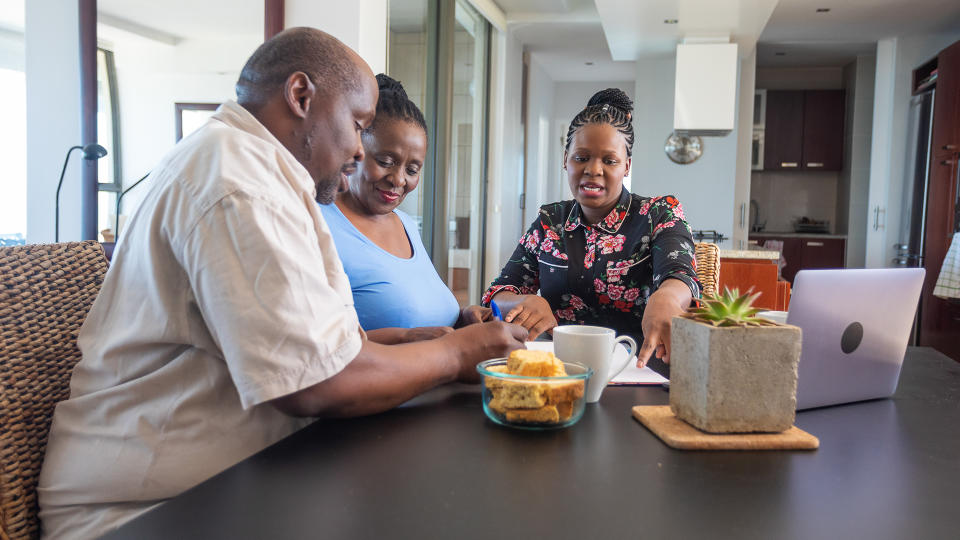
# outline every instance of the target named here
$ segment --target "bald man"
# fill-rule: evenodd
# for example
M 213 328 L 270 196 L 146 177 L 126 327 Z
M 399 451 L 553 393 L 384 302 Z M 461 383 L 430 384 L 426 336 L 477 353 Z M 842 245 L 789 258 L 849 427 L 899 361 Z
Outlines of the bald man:
M 311 417 L 364 415 L 389 409 L 433 387 L 451 381 L 476 381 L 475 363 L 522 347 L 527 333 L 521 327 L 498 322 L 475 324 L 433 340 L 387 346 L 366 339 L 353 308 L 351 289 L 316 201 L 331 202 L 338 187 L 364 156 L 359 133 L 373 121 L 378 89 L 371 70 L 356 54 L 332 37 L 314 29 L 288 29 L 262 45 L 247 62 L 237 84 L 238 102 L 225 102 L 206 125 L 177 145 L 152 172 L 152 188 L 128 224 L 104 283 L 77 340 L 84 356 L 72 375 L 70 399 L 57 405 L 38 491 L 45 538 L 94 538 L 307 425 Z

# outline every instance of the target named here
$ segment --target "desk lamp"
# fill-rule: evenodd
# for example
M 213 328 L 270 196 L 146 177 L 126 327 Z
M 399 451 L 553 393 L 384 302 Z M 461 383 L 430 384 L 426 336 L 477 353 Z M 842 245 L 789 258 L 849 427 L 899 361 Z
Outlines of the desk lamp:
M 68 149 L 60 176 L 56 192 L 55 219 L 55 242 L 59 242 L 59 205 L 60 193 L 65 172 L 70 157 L 73 151 L 77 149 L 82 150 L 84 160 L 97 160 L 107 155 L 107 150 L 101 145 L 95 143 L 91 143 L 84 146 L 73 146 Z
M 122 198 L 130 191 L 142 182 L 149 176 L 150 172 L 147 172 L 146 174 L 129 187 L 118 194 L 116 202 L 115 215 L 114 242 L 119 242 L 119 226 L 120 206 Z

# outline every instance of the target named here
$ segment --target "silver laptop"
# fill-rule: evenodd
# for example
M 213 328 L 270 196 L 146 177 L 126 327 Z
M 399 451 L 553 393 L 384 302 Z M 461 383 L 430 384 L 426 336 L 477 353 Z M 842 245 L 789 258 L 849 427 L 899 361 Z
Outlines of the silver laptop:
M 922 268 L 903 269 L 803 270 L 796 274 L 786 322 L 802 328 L 802 348 L 798 371 L 797 408 L 804 409 L 891 396 L 896 389 L 917 306 L 925 272 Z

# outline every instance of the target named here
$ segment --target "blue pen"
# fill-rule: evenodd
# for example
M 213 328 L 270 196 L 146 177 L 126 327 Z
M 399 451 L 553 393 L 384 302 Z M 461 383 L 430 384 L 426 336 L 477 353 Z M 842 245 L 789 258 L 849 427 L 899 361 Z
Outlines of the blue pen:
M 498 320 L 503 321 L 503 318 L 500 310 L 495 302 L 496 301 L 491 300 L 490 304 L 492 311 L 493 316 Z

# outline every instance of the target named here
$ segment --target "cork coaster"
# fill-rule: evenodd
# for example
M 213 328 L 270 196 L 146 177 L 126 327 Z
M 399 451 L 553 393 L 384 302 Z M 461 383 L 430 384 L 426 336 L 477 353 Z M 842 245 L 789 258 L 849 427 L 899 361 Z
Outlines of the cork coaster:
M 819 440 L 814 436 L 794 426 L 784 432 L 778 433 L 713 434 L 702 431 L 675 416 L 669 406 L 635 406 L 632 410 L 633 417 L 645 426 L 671 448 L 689 450 L 811 450 L 819 448 Z

